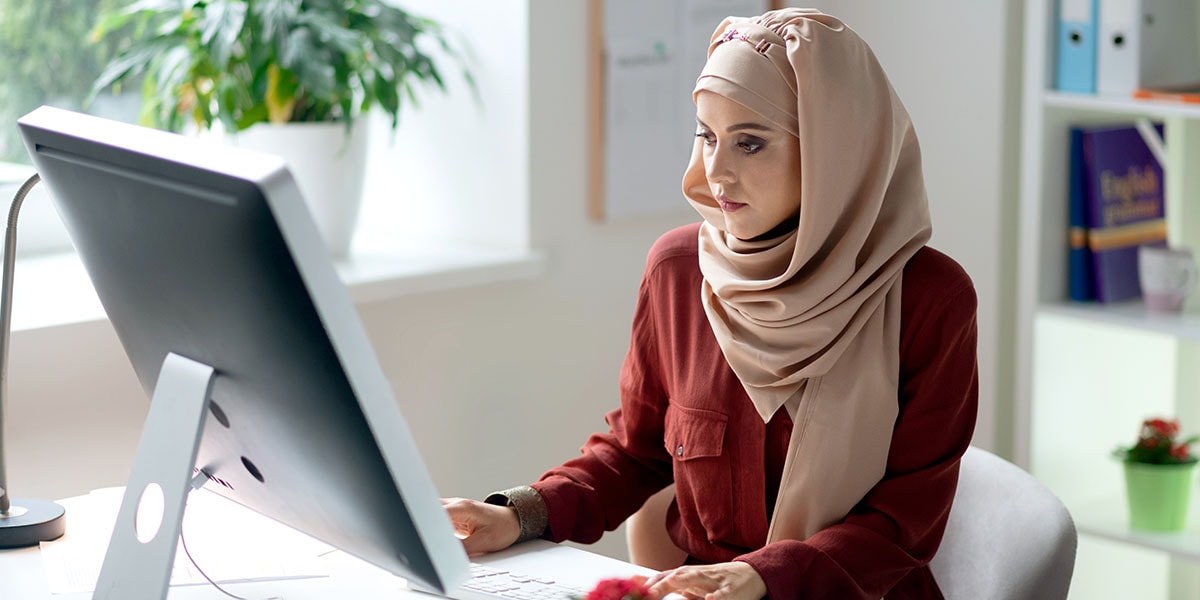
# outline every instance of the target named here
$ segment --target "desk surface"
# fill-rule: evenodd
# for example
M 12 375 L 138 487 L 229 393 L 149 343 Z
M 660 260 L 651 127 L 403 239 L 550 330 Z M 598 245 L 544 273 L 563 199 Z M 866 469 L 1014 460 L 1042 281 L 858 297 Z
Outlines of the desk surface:
M 351 598 L 364 600 L 408 598 L 428 600 L 433 596 L 409 590 L 404 580 L 343 552 L 334 550 L 321 553 L 313 562 L 321 576 L 289 579 L 269 578 L 257 581 L 221 584 L 224 588 L 235 594 L 250 598 L 268 598 L 274 596 L 292 600 Z M 503 559 L 513 572 L 534 572 L 525 565 L 543 565 L 548 562 L 563 569 L 555 577 L 584 589 L 603 577 L 626 576 L 649 571 L 628 563 L 573 548 L 536 540 L 501 553 L 480 559 L 484 563 Z M 0 551 L 0 599 L 41 600 L 82 600 L 91 598 L 91 592 L 53 593 L 46 568 L 49 563 L 39 547 Z M 221 591 L 208 584 L 172 585 L 168 594 L 170 600 L 197 599 L 229 599 Z M 194 519 L 192 526 L 196 532 L 215 525 L 204 521 L 205 511 L 194 511 L 191 501 L 185 517 L 185 532 L 188 536 L 188 547 L 200 559 L 186 520 Z M 98 498 L 86 499 L 75 498 L 68 508 L 67 536 L 78 535 L 86 528 L 81 524 L 72 526 L 71 517 L 85 512 L 81 509 L 99 502 Z M 263 522 L 266 531 L 281 525 L 242 508 L 236 507 Z M 261 539 L 239 540 L 246 544 L 261 545 L 269 551 L 270 541 Z M 88 552 L 100 554 L 92 560 L 99 561 L 103 555 L 103 547 L 86 545 Z M 248 529 L 247 521 L 241 519 L 235 525 L 242 530 Z
M 403 581 L 339 552 L 329 556 L 330 576 L 304 579 L 263 581 L 222 585 L 232 593 L 251 598 L 283 597 L 287 600 L 309 600 L 339 598 L 352 598 L 366 600 L 408 598 L 420 598 L 427 600 L 431 597 L 405 589 Z M 68 594 L 52 595 L 48 587 L 39 549 L 0 550 L 0 598 L 27 600 L 90 600 L 91 592 Z M 210 599 L 228 600 L 228 596 L 209 585 L 171 586 L 168 596 L 171 600 Z

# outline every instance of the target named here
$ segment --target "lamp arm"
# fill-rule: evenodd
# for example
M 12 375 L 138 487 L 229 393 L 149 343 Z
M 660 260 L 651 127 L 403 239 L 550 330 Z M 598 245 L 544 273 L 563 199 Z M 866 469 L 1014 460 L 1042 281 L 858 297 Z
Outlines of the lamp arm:
M 40 181 L 40 176 L 35 173 L 19 188 L 10 206 L 5 234 L 3 260 L 3 266 L 0 283 L 0 515 L 8 513 L 10 506 L 10 495 L 7 487 L 4 450 L 4 412 L 7 396 L 8 340 L 11 328 L 12 294 L 16 248 L 16 225 L 20 208 L 29 191 Z

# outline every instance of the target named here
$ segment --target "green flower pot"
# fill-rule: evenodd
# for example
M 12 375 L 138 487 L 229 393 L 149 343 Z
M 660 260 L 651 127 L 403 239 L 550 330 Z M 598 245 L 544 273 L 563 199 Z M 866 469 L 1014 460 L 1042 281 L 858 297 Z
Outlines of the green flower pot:
M 1195 463 L 1181 464 L 1152 464 L 1124 462 L 1126 489 L 1130 515 L 1130 528 L 1140 530 L 1161 532 L 1180 531 L 1186 527 Z

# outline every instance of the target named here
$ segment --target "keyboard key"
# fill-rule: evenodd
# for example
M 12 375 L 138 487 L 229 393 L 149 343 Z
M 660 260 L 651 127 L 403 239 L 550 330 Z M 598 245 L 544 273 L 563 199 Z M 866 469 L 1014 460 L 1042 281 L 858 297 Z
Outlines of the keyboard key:
M 472 591 L 485 593 L 498 599 L 519 600 L 566 600 L 584 595 L 583 590 L 558 583 L 552 579 L 490 568 L 478 563 L 471 563 L 471 577 L 462 587 Z

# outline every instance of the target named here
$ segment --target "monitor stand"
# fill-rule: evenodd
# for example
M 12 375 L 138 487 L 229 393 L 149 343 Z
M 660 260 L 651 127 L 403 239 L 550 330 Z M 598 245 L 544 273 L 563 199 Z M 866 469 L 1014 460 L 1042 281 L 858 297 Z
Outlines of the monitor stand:
M 93 599 L 130 600 L 162 600 L 166 598 L 188 493 L 192 487 L 192 473 L 205 421 L 211 388 L 215 373 L 212 367 L 169 352 L 162 365 L 114 528 L 102 566 Z M 161 516 L 157 513 L 157 505 L 162 507 Z

